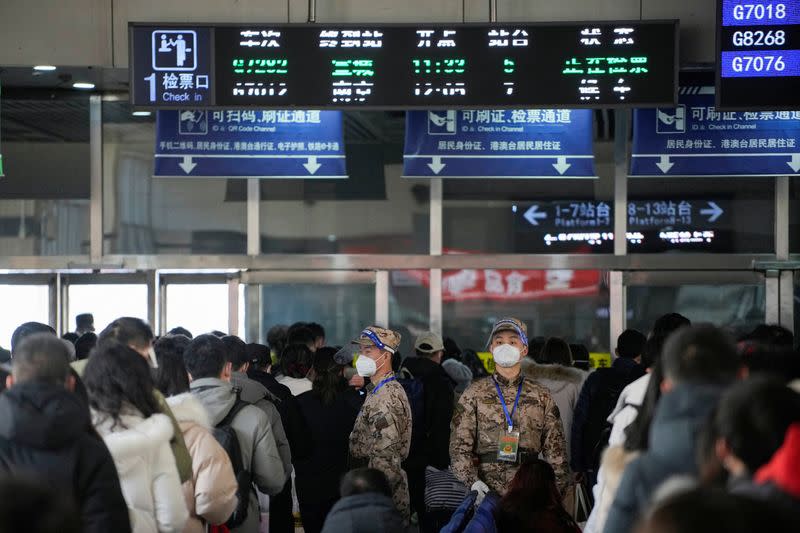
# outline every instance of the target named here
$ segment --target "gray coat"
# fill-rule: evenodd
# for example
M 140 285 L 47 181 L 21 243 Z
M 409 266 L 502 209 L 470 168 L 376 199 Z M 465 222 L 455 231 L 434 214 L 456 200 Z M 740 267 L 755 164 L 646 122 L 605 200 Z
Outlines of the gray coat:
M 253 406 L 246 406 L 236 415 L 231 424 L 238 438 L 244 465 L 252 475 L 253 481 L 260 491 L 273 496 L 281 491 L 285 483 L 286 474 L 268 416 L 260 408 Z M 232 385 L 217 378 L 203 378 L 192 382 L 190 389 L 205 407 L 208 412 L 211 425 L 215 426 L 225 418 L 235 404 L 236 396 Z M 260 513 L 258 501 L 255 492 L 251 491 L 246 522 L 232 531 L 244 533 L 255 533 L 259 532 Z
M 261 384 L 254 380 L 248 378 L 246 374 L 239 372 L 233 372 L 231 378 L 231 384 L 235 387 L 240 389 L 240 399 L 262 409 L 269 418 L 273 433 L 283 464 L 286 475 L 286 482 L 290 478 L 292 471 L 292 458 L 289 443 L 278 411 L 275 404 L 279 399 L 271 393 Z
M 555 364 L 538 364 L 527 356 L 522 362 L 522 371 L 526 378 L 534 380 L 548 389 L 559 409 L 567 444 L 567 451 L 570 458 L 570 438 L 572 426 L 573 415 L 583 383 L 588 374 L 578 369 Z

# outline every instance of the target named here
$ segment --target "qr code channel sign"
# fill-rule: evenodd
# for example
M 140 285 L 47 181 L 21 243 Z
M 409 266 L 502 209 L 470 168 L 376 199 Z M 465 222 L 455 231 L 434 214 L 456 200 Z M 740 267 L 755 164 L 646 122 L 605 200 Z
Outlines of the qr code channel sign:
M 152 68 L 157 71 L 194 71 L 197 67 L 197 33 L 192 30 L 154 30 L 152 34 Z
M 656 113 L 657 114 L 656 129 L 657 133 L 662 134 L 674 134 L 686 132 L 686 105 L 680 105 L 674 108 L 657 108 Z
M 178 128 L 181 135 L 204 135 L 208 133 L 208 119 L 206 111 L 194 110 L 181 110 L 179 116 Z

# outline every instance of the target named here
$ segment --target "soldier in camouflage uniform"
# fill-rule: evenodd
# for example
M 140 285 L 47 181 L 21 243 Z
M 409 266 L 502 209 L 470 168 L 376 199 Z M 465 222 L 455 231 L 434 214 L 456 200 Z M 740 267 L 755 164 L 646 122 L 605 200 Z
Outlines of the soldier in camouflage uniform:
M 356 367 L 360 375 L 370 379 L 372 387 L 356 420 L 350 439 L 351 466 L 368 466 L 382 471 L 387 477 L 392 488 L 394 504 L 408 524 L 410 517 L 410 504 L 407 477 L 401 465 L 408 456 L 411 442 L 412 427 L 411 408 L 404 388 L 397 382 L 391 367 L 391 357 L 400 345 L 399 333 L 373 326 L 364 330 L 354 343 L 359 345 L 359 358 L 356 362 Z
M 519 465 L 528 458 L 535 458 L 541 453 L 554 469 L 558 486 L 563 495 L 570 482 L 565 438 L 558 408 L 548 390 L 530 379 L 525 379 L 520 370 L 520 358 L 526 356 L 528 348 L 527 331 L 525 325 L 517 319 L 501 319 L 493 328 L 490 343 L 495 361 L 496 369 L 493 375 L 473 382 L 462 395 L 457 405 L 451 426 L 450 452 L 452 461 L 451 468 L 456 477 L 468 487 L 476 485 L 476 490 L 481 490 L 482 482 L 491 490 L 504 494 Z M 498 454 L 500 439 L 507 434 L 518 436 L 517 461 L 500 460 Z M 513 408 L 516 396 L 520 397 L 517 406 Z M 502 447 L 508 451 L 507 443 L 506 439 Z M 509 418 L 513 429 L 509 431 Z

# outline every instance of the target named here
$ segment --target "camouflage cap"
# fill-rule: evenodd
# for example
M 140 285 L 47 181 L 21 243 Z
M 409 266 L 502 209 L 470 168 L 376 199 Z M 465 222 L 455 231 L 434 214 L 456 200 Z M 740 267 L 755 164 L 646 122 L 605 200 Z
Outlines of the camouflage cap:
M 493 326 L 488 343 L 490 346 L 492 340 L 497 333 L 505 331 L 510 331 L 518 334 L 523 344 L 526 346 L 528 345 L 527 328 L 525 324 L 519 319 L 511 317 L 499 319 Z
M 381 349 L 389 351 L 394 354 L 399 347 L 401 340 L 401 335 L 394 331 L 376 326 L 370 326 L 362 331 L 358 338 L 352 341 L 352 344 L 356 344 L 362 346 L 367 346 L 374 345 Z

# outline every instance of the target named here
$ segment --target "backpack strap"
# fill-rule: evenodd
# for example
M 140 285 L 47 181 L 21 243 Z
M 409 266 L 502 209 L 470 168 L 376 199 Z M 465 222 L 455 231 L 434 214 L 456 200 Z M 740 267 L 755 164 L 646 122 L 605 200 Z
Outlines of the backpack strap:
M 223 427 L 230 426 L 232 422 L 241 410 L 251 404 L 240 399 L 239 393 L 237 391 L 236 396 L 236 400 L 230 411 L 228 413 L 215 427 Z

